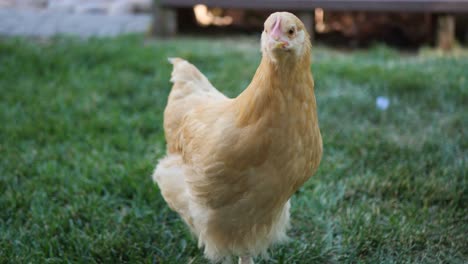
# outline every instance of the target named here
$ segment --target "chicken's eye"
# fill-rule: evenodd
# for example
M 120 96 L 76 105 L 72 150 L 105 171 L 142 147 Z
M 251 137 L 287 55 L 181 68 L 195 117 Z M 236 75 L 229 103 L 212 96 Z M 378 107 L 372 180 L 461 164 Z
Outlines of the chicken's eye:
M 294 28 L 291 28 L 288 32 L 289 35 L 293 35 L 295 32 Z

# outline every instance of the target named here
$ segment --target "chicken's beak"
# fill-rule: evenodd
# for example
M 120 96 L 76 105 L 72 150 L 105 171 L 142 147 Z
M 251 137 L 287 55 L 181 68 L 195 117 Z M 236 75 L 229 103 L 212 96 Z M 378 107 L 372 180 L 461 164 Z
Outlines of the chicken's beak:
M 275 48 L 283 49 L 287 47 L 288 45 L 288 43 L 283 41 L 280 41 L 276 43 Z

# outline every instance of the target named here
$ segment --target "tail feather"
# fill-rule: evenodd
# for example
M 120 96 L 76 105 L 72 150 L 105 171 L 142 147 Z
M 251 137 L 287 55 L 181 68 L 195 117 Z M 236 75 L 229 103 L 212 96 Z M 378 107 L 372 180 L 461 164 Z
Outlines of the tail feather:
M 203 75 L 195 66 L 191 64 L 187 61 L 180 58 L 168 58 L 169 62 L 173 65 L 173 69 L 171 77 L 171 82 L 175 83 L 177 82 L 200 81 L 204 79 L 206 79 Z
M 181 87 L 188 88 L 193 91 L 202 92 L 206 92 L 222 96 L 222 97 L 226 97 L 216 89 L 209 81 L 194 65 L 183 59 L 179 58 L 168 58 L 168 61 L 173 65 L 173 69 L 170 81 L 174 83 L 174 87 Z

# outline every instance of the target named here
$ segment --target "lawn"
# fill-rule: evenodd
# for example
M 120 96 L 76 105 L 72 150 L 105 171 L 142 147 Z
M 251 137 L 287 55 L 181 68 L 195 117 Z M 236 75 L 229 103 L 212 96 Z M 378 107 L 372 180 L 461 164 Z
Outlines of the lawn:
M 206 263 L 193 238 L 178 216 L 167 207 L 150 177 L 156 162 L 165 152 L 162 114 L 170 88 L 169 78 L 171 69 L 165 58 L 178 55 L 196 64 L 219 89 L 230 96 L 235 96 L 248 84 L 260 60 L 258 40 L 249 38 L 213 39 L 184 38 L 162 41 L 148 41 L 135 35 L 113 39 L 92 39 L 88 41 L 66 38 L 35 41 L 0 38 L 0 263 Z M 468 263 L 468 55 L 441 55 L 428 49 L 414 54 L 403 54 L 383 46 L 377 46 L 365 51 L 342 52 L 322 47 L 313 48 L 313 67 L 321 130 L 324 141 L 324 156 L 319 170 L 292 199 L 292 228 L 289 232 L 292 241 L 271 250 L 271 260 L 259 263 Z M 386 112 L 376 109 L 377 96 L 389 97 L 390 105 Z

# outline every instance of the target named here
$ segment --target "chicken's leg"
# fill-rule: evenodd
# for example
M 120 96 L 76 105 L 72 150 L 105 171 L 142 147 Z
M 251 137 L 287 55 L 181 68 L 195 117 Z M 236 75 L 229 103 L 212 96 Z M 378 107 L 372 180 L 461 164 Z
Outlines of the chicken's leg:
M 241 256 L 243 257 L 239 257 L 239 262 L 237 263 L 242 264 L 254 264 L 253 259 L 249 256 Z

